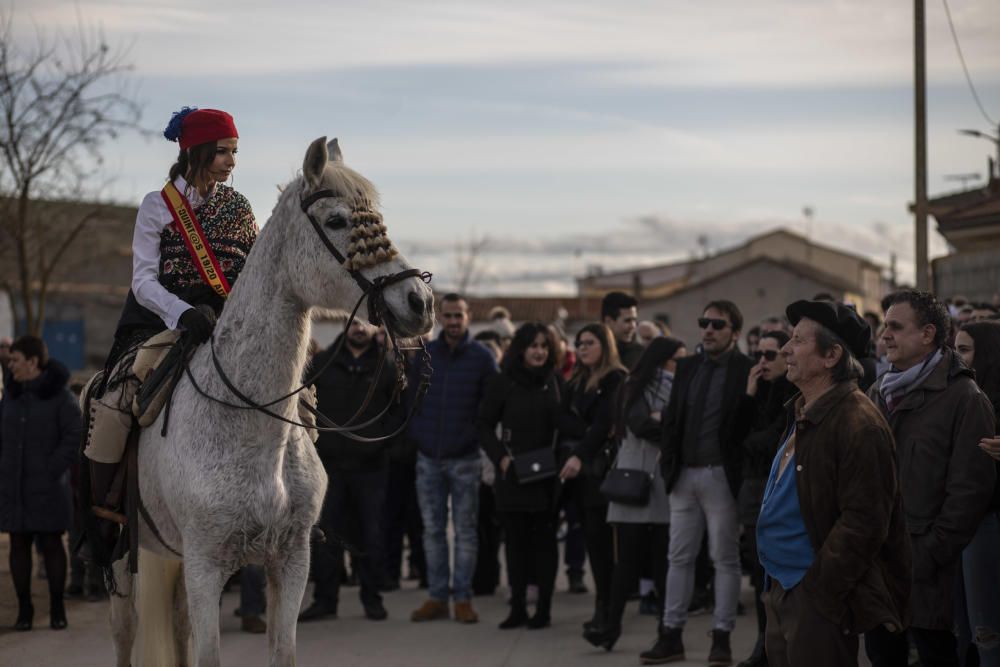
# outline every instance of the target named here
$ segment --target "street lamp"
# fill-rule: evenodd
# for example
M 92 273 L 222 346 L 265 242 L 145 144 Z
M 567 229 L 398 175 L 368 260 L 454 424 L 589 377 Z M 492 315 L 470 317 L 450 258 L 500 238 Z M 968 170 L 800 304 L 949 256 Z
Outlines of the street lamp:
M 1000 126 L 998 126 L 998 133 L 996 137 L 990 134 L 973 129 L 961 129 L 957 131 L 961 134 L 967 136 L 985 139 L 990 141 L 996 145 L 997 149 L 997 159 L 996 161 L 997 169 L 1000 170 Z

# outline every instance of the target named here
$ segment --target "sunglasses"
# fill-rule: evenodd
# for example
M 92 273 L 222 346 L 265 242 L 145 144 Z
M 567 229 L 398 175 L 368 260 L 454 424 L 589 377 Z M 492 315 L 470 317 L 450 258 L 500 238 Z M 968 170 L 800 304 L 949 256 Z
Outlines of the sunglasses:
M 756 361 L 760 361 L 762 357 L 768 361 L 771 362 L 775 361 L 778 357 L 778 352 L 773 350 L 762 351 L 755 351 L 753 356 Z
M 699 328 L 704 329 L 711 328 L 717 331 L 721 331 L 730 325 L 728 321 L 724 319 L 706 318 L 702 317 L 697 320 Z

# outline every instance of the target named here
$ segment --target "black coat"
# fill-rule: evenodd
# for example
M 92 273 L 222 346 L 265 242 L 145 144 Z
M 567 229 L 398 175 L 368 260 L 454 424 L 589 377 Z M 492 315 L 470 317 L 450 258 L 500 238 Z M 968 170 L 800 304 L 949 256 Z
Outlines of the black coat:
M 500 460 L 509 455 L 515 458 L 522 453 L 553 446 L 559 413 L 563 381 L 551 371 L 543 374 L 532 374 L 520 366 L 515 366 L 489 378 L 477 421 L 482 446 L 498 470 L 494 487 L 498 511 L 554 511 L 558 477 L 525 484 L 519 483 L 513 464 L 504 475 L 500 470 Z M 503 442 L 497 437 L 497 425 L 502 428 Z
M 756 525 L 757 519 L 771 467 L 781 441 L 787 420 L 787 410 L 785 405 L 799 390 L 783 376 L 771 382 L 759 381 L 757 396 L 742 395 L 739 415 L 740 429 L 748 432 L 742 443 L 744 459 L 742 481 L 738 498 L 741 522 L 748 525 Z
M 373 383 L 377 385 L 367 408 L 353 423 L 362 423 L 374 417 L 389 405 L 389 411 L 375 424 L 360 430 L 358 434 L 367 437 L 379 437 L 392 433 L 401 425 L 405 416 L 399 400 L 393 400 L 397 368 L 392 360 L 386 356 L 380 375 L 376 378 L 379 357 L 385 354 L 383 348 L 373 343 L 365 353 L 355 359 L 346 344 L 316 381 L 317 405 L 320 412 L 339 424 L 343 424 L 354 416 L 363 403 Z M 359 442 L 337 433 L 321 432 L 315 447 L 326 469 L 342 471 L 374 471 L 388 466 L 386 453 L 393 440 L 371 443 Z M 339 338 L 331 347 L 317 354 L 312 363 L 312 369 L 322 369 L 339 345 Z
M 746 434 L 747 424 L 738 419 L 741 400 L 745 393 L 748 376 L 753 364 L 751 359 L 734 348 L 727 366 L 727 372 L 723 388 L 722 409 L 719 431 L 719 438 L 723 460 L 723 467 L 733 496 L 737 498 L 742 479 L 743 457 L 742 442 Z M 692 382 L 699 368 L 706 358 L 704 353 L 684 358 L 678 361 L 672 393 L 664 415 L 662 436 L 663 440 L 662 471 L 668 494 L 672 489 L 680 475 L 682 464 L 682 449 L 685 429 L 688 425 L 687 402 Z
M 77 459 L 82 433 L 82 420 L 77 401 L 67 387 L 69 374 L 65 367 L 51 360 L 38 379 L 25 383 L 10 381 L 0 402 L 0 532 L 62 532 L 72 527 L 72 505 L 68 470 Z
M 625 371 L 615 370 L 604 376 L 595 390 L 587 390 L 584 381 L 577 385 L 568 384 L 563 397 L 559 423 L 560 441 L 570 449 L 565 454 L 577 456 L 583 462 L 577 485 L 583 502 L 588 507 L 598 507 L 608 503 L 598 490 L 614 458 L 614 418 L 618 392 L 626 376 Z

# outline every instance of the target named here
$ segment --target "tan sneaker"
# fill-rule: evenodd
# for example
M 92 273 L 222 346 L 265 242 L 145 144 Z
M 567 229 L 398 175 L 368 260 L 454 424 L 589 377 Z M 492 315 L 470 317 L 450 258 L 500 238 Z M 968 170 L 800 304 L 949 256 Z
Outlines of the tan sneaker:
M 421 622 L 445 619 L 449 619 L 449 608 L 447 602 L 430 599 L 421 604 L 423 605 L 411 613 L 411 622 Z
M 472 606 L 470 601 L 454 602 L 454 615 L 457 622 L 468 624 L 477 623 L 479 619 L 477 613 Z

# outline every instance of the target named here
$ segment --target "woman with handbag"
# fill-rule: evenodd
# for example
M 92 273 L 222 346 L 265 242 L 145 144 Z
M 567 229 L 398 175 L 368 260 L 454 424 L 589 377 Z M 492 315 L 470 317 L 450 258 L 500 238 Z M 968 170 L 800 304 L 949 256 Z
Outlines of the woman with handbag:
M 542 323 L 527 323 L 517 329 L 505 357 L 501 373 L 490 378 L 480 406 L 478 425 L 483 447 L 497 469 L 494 490 L 498 514 L 506 535 L 505 548 L 511 597 L 510 615 L 498 625 L 502 630 L 526 626 L 532 629 L 542 629 L 550 624 L 550 612 L 558 561 L 556 534 L 558 481 L 554 444 L 563 381 L 554 370 L 554 343 L 547 328 Z M 526 597 L 529 575 L 538 586 L 539 592 L 534 616 L 528 617 Z
M 620 393 L 617 414 L 617 433 L 621 434 L 621 443 L 613 466 L 601 488 L 609 502 L 607 518 L 614 535 L 614 564 L 608 613 L 603 625 L 586 630 L 583 637 L 592 644 L 611 650 L 621 634 L 621 622 L 628 597 L 635 589 L 644 558 L 652 556 L 652 572 L 659 599 L 663 601 L 669 538 L 669 503 L 659 465 L 659 440 L 662 413 L 669 401 L 677 359 L 687 356 L 684 343 L 676 338 L 660 337 L 651 341 L 636 365 Z
M 594 323 L 583 327 L 576 338 L 577 363 L 563 399 L 563 410 L 559 425 L 562 443 L 570 453 L 560 473 L 561 480 L 575 480 L 576 502 L 580 505 L 586 547 L 596 590 L 594 616 L 583 628 L 604 626 L 609 606 L 613 563 L 612 533 L 606 519 L 607 504 L 599 489 L 613 458 L 614 407 L 618 390 L 627 374 L 620 362 L 614 339 L 606 325 Z

